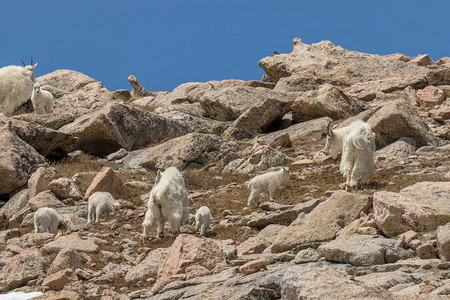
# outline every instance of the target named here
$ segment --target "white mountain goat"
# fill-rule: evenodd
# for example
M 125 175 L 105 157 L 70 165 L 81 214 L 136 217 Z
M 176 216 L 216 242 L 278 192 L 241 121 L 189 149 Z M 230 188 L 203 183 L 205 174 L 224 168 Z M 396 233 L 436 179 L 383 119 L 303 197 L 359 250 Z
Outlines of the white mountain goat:
M 197 211 L 195 217 L 196 227 L 196 231 L 200 230 L 200 234 L 204 237 L 209 229 L 211 221 L 211 213 L 208 207 L 206 206 L 201 206 Z
M 99 222 L 101 215 L 104 214 L 106 219 L 108 219 L 110 214 L 114 213 L 120 209 L 120 203 L 116 201 L 110 193 L 106 192 L 97 191 L 90 196 L 88 200 L 88 223 L 91 223 L 93 221 Z
M 248 199 L 248 207 L 250 207 L 252 202 L 256 201 L 259 206 L 259 201 L 257 198 L 262 192 L 268 191 L 270 201 L 274 202 L 274 198 L 273 198 L 275 190 L 288 180 L 290 179 L 289 169 L 285 168 L 286 167 L 282 167 L 278 170 L 269 172 L 256 176 L 249 181 L 248 186 L 252 190 Z
M 144 222 L 142 223 L 143 229 L 143 237 L 147 238 L 150 232 L 156 229 L 159 237 L 163 236 L 164 223 L 169 220 L 170 231 L 174 234 L 179 234 L 181 223 L 185 223 L 189 215 L 189 198 L 186 190 L 183 175 L 174 167 L 169 167 L 162 173 L 157 175 L 156 183 L 149 194 L 147 203 L 148 209 L 145 216 Z
M 334 160 L 341 151 L 342 157 L 340 165 L 340 171 L 346 180 L 345 189 L 356 187 L 360 178 L 362 186 L 367 183 L 367 177 L 375 172 L 376 168 L 374 162 L 373 157 L 375 149 L 375 136 L 371 129 L 370 125 L 360 120 L 358 120 L 345 127 L 333 130 L 329 122 L 327 129 L 327 141 L 323 152 L 327 155 L 331 154 Z
M 35 232 L 37 233 L 41 233 L 47 231 L 52 234 L 56 234 L 58 226 L 59 226 L 59 216 L 57 212 L 52 208 L 45 207 L 41 207 L 35 212 L 34 216 L 34 220 Z
M 34 71 L 37 65 L 37 62 L 34 66 L 31 58 L 31 65 L 27 66 L 22 62 L 25 67 L 15 66 L 7 66 L 0 69 L 0 112 L 7 116 L 11 116 L 15 109 L 28 100 L 31 96 L 33 90 L 33 86 L 35 82 Z
M 33 91 L 32 94 L 31 99 L 35 113 L 36 114 L 47 114 L 52 112 L 53 104 L 53 99 L 54 101 L 53 95 L 49 92 L 45 90 L 41 89 L 41 88 L 39 83 L 35 83 L 33 87 Z

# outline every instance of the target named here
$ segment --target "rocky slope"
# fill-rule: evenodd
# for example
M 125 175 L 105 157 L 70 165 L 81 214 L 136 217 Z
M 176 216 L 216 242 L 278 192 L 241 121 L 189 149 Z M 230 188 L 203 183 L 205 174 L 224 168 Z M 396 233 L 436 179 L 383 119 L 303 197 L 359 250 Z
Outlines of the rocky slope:
M 95 79 L 71 70 L 59 70 L 38 78 L 39 83 L 56 97 L 53 114 L 37 115 L 21 111 L 11 118 L 0 116 L 0 268 L 0 293 L 43 291 L 37 299 L 339 299 L 449 299 L 450 288 L 450 58 L 434 62 L 425 54 L 414 58 L 399 54 L 381 56 L 346 50 L 327 41 L 308 45 L 295 38 L 293 52 L 264 58 L 259 63 L 266 73 L 261 81 L 230 80 L 186 83 L 169 92 L 147 92 L 132 75 L 133 91 L 109 91 Z M 212 228 L 206 237 L 198 236 L 191 222 L 183 225 L 179 236 L 166 235 L 162 238 L 140 239 L 146 206 L 141 197 L 151 190 L 157 169 L 175 166 L 183 171 L 190 198 L 191 214 L 204 204 L 210 208 L 213 216 Z M 357 119 L 368 121 L 376 135 L 376 173 L 369 177 L 369 188 L 350 192 L 342 190 L 338 163 L 320 152 L 324 145 L 323 134 L 329 121 L 333 120 L 338 128 Z M 251 177 L 276 166 L 289 166 L 292 175 L 290 181 L 276 192 L 274 204 L 264 195 L 260 207 L 246 207 L 249 192 L 246 183 Z M 120 213 L 98 223 L 87 224 L 87 197 L 98 190 L 111 192 L 121 205 Z M 39 207 L 54 207 L 62 218 L 58 234 L 34 233 L 33 214 Z

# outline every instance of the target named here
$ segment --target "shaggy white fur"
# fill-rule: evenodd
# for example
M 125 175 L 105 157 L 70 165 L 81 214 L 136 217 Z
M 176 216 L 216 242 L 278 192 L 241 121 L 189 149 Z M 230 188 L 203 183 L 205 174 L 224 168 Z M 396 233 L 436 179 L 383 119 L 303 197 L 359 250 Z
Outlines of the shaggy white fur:
M 201 206 L 197 211 L 195 217 L 196 225 L 196 229 L 197 233 L 200 229 L 200 233 L 202 236 L 206 235 L 206 234 L 209 229 L 211 221 L 211 213 L 208 207 L 206 206 Z
M 34 71 L 37 65 L 37 64 L 23 67 L 17 66 L 7 66 L 0 69 L 0 111 L 6 116 L 11 116 L 15 109 L 30 99 L 33 89 L 34 81 L 35 83 Z
M 34 220 L 35 232 L 39 233 L 47 231 L 53 234 L 56 234 L 58 226 L 59 226 L 59 216 L 57 212 L 52 208 L 45 207 L 41 207 L 35 212 L 34 216 Z
M 256 201 L 259 206 L 257 198 L 262 192 L 268 191 L 270 201 L 274 202 L 274 198 L 273 198 L 275 190 L 279 187 L 290 178 L 289 169 L 282 167 L 278 170 L 269 172 L 256 176 L 249 181 L 248 187 L 252 189 L 248 200 L 248 207 L 250 207 L 252 202 Z
M 331 129 L 331 122 L 327 129 L 327 141 L 323 152 L 328 155 L 329 153 L 335 160 L 339 152 L 342 152 L 342 157 L 340 165 L 340 171 L 346 180 L 345 188 L 355 188 L 358 184 L 359 178 L 364 186 L 367 182 L 367 177 L 375 172 L 376 168 L 374 162 L 373 157 L 375 149 L 375 136 L 371 129 L 370 125 L 360 120 L 356 120 L 348 126 L 334 130 Z
M 162 237 L 165 222 L 169 221 L 170 231 L 175 234 L 179 233 L 181 224 L 187 221 L 189 214 L 189 198 L 186 190 L 183 175 L 174 167 L 170 167 L 158 176 L 155 184 L 148 196 L 148 209 L 142 224 L 143 228 L 143 237 L 145 238 L 149 236 L 150 231 L 157 229 L 158 236 Z
M 46 90 L 42 90 L 38 82 L 34 84 L 31 100 L 35 111 L 35 114 L 47 114 L 52 112 L 53 104 L 54 99 L 52 94 Z
M 120 203 L 116 201 L 110 193 L 98 191 L 94 193 L 89 197 L 88 202 L 88 224 L 94 220 L 98 223 L 102 214 L 104 214 L 106 219 L 108 219 L 110 214 L 115 212 L 120 209 Z

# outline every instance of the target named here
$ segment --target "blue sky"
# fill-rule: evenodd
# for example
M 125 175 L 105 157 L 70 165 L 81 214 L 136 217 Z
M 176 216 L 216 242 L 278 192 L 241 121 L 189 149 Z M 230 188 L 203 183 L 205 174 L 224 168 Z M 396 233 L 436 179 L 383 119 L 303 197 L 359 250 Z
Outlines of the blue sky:
M 264 73 L 257 63 L 262 58 L 273 54 L 273 50 L 283 53 L 292 51 L 292 38 L 299 37 L 306 43 L 328 40 L 347 49 L 384 55 L 399 52 L 412 56 L 428 53 L 434 60 L 450 55 L 450 24 L 448 20 L 450 1 L 366 1 L 289 1 L 285 0 L 271 1 L 212 1 L 185 0 L 181 1 L 93 1 L 78 0 L 74 1 L 1 1 L 2 16 L 0 20 L 0 66 L 20 64 L 20 59 L 28 62 L 31 55 L 39 64 L 35 74 L 39 76 L 60 69 L 72 69 L 86 74 L 104 83 L 108 89 L 131 88 L 127 80 L 128 75 L 134 74 L 148 91 L 169 90 L 185 82 L 229 79 L 255 80 L 260 78 Z

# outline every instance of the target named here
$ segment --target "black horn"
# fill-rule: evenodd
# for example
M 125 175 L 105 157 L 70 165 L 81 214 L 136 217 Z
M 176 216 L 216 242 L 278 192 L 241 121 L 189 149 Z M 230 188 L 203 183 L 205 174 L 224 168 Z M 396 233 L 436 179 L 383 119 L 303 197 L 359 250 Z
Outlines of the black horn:
M 23 61 L 22 59 L 21 61 L 24 67 L 26 66 L 26 65 Z
M 31 66 L 33 66 L 33 60 L 31 56 Z
M 328 135 L 331 135 L 332 131 L 331 127 L 332 123 L 332 121 L 330 121 L 327 126 L 327 130 L 326 131 Z

